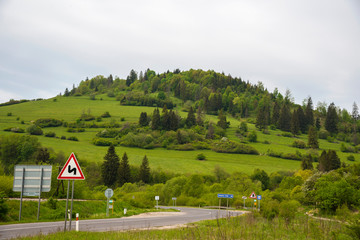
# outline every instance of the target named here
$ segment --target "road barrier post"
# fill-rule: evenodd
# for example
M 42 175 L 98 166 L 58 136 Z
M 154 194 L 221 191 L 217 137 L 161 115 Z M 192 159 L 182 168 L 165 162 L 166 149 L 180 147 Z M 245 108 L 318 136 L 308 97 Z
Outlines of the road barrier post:
M 79 213 L 76 213 L 76 231 L 79 231 Z

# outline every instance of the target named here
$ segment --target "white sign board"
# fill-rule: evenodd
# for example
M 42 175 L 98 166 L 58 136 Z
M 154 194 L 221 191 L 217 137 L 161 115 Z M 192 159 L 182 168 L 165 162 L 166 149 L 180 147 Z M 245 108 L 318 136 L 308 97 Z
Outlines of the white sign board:
M 159 196 L 155 196 L 155 200 L 158 201 L 159 200 Z
M 14 174 L 13 191 L 16 192 L 21 192 L 22 188 L 22 182 L 24 179 L 24 184 L 23 195 L 26 196 L 39 196 L 40 186 L 41 181 L 41 192 L 49 192 L 51 188 L 51 184 L 52 166 L 50 165 L 16 165 L 14 170 Z M 41 177 L 41 172 L 43 172 L 42 180 Z M 24 174 L 24 178 L 23 177 Z

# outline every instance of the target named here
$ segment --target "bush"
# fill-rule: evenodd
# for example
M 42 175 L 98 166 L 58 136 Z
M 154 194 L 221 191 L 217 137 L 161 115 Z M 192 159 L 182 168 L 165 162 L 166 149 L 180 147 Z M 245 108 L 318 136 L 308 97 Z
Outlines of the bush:
M 201 153 L 197 155 L 196 159 L 199 160 L 206 160 L 206 156 L 202 153 Z
M 106 138 L 113 138 L 119 135 L 119 131 L 117 130 L 110 129 L 106 129 L 104 130 L 103 130 L 97 133 L 96 135 L 97 137 Z
M 99 138 L 94 138 L 93 140 L 93 144 L 97 146 L 110 146 L 111 144 L 115 145 L 113 141 L 107 139 Z
M 35 125 L 33 125 L 29 126 L 26 130 L 30 135 L 42 135 L 43 133 L 42 129 L 39 127 Z
M 255 131 L 250 132 L 252 133 L 248 133 L 247 138 L 249 142 L 257 142 L 257 135 Z
M 319 133 L 319 139 L 327 139 L 330 135 L 328 131 L 326 130 L 320 130 Z
M 291 133 L 287 132 L 283 132 L 282 135 L 283 137 L 287 137 L 292 138 L 293 136 Z
M 67 140 L 74 141 L 79 141 L 77 137 L 75 136 L 71 136 L 67 138 Z
M 62 141 L 63 140 L 66 140 L 66 136 L 61 136 Z
M 6 203 L 4 199 L 4 193 L 2 192 L 0 192 L 0 218 L 1 220 L 5 220 L 6 216 L 9 211 L 9 208 Z
M 51 118 L 42 118 L 44 119 L 39 119 L 35 121 L 35 125 L 36 125 L 42 128 L 51 127 L 57 127 L 62 125 L 62 121 L 60 120 L 55 119 Z
M 351 161 L 355 161 L 355 157 L 353 155 L 349 155 L 347 158 L 347 160 Z
M 212 150 L 216 152 L 227 153 L 232 153 L 249 154 L 253 154 L 257 155 L 259 154 L 257 150 L 251 146 L 239 143 L 232 141 L 228 141 L 226 142 L 222 142 L 216 143 L 212 145 Z
M 45 137 L 55 137 L 56 136 L 55 132 L 47 132 L 46 134 L 45 132 Z
M 8 111 L 7 116 L 12 116 L 12 114 L 13 113 L 9 112 Z
M 306 143 L 300 140 L 296 140 L 292 143 L 292 147 L 303 149 L 307 148 L 306 147 Z
M 109 112 L 106 112 L 100 116 L 103 118 L 110 118 L 111 116 Z
M 102 117 L 97 117 L 96 120 L 97 122 L 101 122 L 102 121 Z

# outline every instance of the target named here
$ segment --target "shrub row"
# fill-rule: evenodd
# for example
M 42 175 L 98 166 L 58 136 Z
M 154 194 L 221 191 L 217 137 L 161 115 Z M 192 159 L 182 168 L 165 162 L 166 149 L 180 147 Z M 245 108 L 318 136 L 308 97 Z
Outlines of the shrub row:
M 239 143 L 232 141 L 228 141 L 226 142 L 222 142 L 214 143 L 212 146 L 211 150 L 222 153 L 232 153 L 247 154 L 251 154 L 258 155 L 259 153 L 256 149 L 251 146 L 245 144 Z

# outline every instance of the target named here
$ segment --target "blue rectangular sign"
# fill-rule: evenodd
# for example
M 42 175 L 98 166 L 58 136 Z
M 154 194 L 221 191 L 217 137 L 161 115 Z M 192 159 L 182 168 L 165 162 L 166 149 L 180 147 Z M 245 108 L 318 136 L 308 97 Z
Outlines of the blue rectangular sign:
M 218 198 L 233 198 L 233 194 L 218 194 Z
M 262 199 L 262 196 L 261 195 L 257 195 L 257 199 L 260 200 Z

